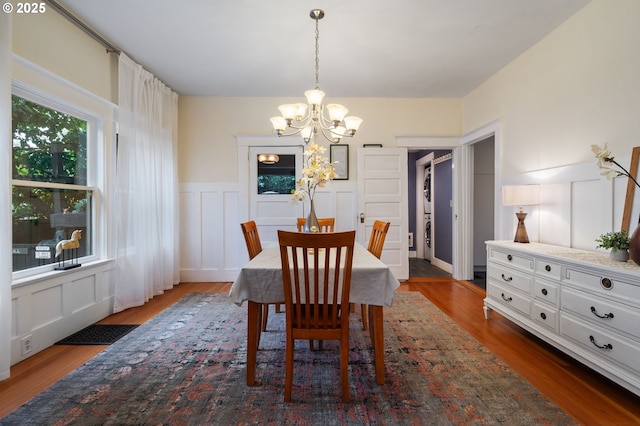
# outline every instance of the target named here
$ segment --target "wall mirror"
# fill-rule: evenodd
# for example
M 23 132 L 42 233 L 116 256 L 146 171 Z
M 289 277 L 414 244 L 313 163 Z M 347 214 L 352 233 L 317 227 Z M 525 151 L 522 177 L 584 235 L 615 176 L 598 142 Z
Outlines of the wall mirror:
M 636 186 L 632 179 L 628 179 L 627 191 L 626 192 L 625 203 L 622 222 L 622 230 L 626 230 L 628 233 L 632 233 L 638 225 L 638 216 L 636 215 L 632 217 L 633 208 Z M 640 162 L 640 146 L 633 148 L 629 170 L 630 175 L 637 180 L 640 178 L 639 168 Z

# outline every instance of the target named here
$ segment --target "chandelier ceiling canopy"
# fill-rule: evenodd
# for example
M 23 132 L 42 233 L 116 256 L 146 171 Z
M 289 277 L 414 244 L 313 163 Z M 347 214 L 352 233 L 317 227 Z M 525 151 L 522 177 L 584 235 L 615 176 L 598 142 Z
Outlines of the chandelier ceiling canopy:
M 320 9 L 312 9 L 309 16 L 315 20 L 315 89 L 305 91 L 306 103 L 283 104 L 279 106 L 280 116 L 272 117 L 271 120 L 274 130 L 278 136 L 288 136 L 300 134 L 306 143 L 313 139 L 315 141 L 319 133 L 332 143 L 339 143 L 342 138 L 354 136 L 363 119 L 353 116 L 347 116 L 348 110 L 345 106 L 338 104 L 329 104 L 325 107 L 322 102 L 325 94 L 319 87 L 319 34 L 318 23 L 324 16 L 324 11 Z

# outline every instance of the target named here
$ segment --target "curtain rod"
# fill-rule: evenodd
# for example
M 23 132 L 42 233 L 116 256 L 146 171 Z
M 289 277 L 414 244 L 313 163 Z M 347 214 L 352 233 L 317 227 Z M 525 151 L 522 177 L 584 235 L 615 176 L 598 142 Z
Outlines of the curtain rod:
M 61 14 L 70 21 L 82 30 L 87 34 L 106 47 L 107 53 L 115 53 L 119 55 L 122 51 L 116 47 L 75 16 L 54 0 L 45 0 L 45 2 L 49 4 Z

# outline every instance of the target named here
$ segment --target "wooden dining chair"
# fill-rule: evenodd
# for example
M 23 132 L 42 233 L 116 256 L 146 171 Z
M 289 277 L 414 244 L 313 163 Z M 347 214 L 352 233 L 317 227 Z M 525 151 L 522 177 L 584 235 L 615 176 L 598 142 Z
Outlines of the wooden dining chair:
M 368 251 L 370 252 L 380 260 L 386 236 L 391 222 L 385 222 L 376 220 L 373 225 L 368 245 Z M 368 327 L 368 310 L 366 304 L 361 304 L 361 312 L 363 327 L 366 331 Z
M 318 218 L 318 223 L 320 227 L 319 231 L 324 233 L 329 232 L 334 232 L 335 218 Z M 298 232 L 302 232 L 303 228 L 306 223 L 306 218 L 302 218 L 298 217 L 297 220 L 297 226 Z
M 262 247 L 257 227 L 255 221 L 251 221 L 247 222 L 241 223 L 241 227 L 245 240 L 250 261 L 262 251 Z M 265 332 L 267 324 L 269 308 L 269 304 L 262 304 L 260 324 L 261 322 L 260 330 Z
M 342 400 L 346 403 L 350 401 L 348 370 L 349 344 L 349 297 L 355 237 L 355 231 L 332 233 L 302 233 L 279 230 L 278 235 L 282 267 L 285 302 L 286 328 L 286 360 L 284 401 L 290 402 L 292 393 L 295 340 L 340 340 L 340 372 L 342 387 Z

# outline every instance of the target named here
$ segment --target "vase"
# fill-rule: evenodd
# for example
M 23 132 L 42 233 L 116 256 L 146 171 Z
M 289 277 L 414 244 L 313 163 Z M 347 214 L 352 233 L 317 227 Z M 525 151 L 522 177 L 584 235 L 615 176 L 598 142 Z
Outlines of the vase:
M 629 256 L 636 264 L 640 266 L 640 224 L 632 234 L 630 238 L 629 245 Z
M 619 262 L 627 262 L 629 258 L 629 251 L 625 249 L 619 249 L 615 251 L 610 251 L 610 256 L 611 260 Z
M 315 211 L 314 205 L 314 201 L 312 198 L 310 201 L 310 208 L 309 213 L 306 219 L 305 225 L 303 227 L 303 232 L 320 232 L 320 228 L 317 217 Z

